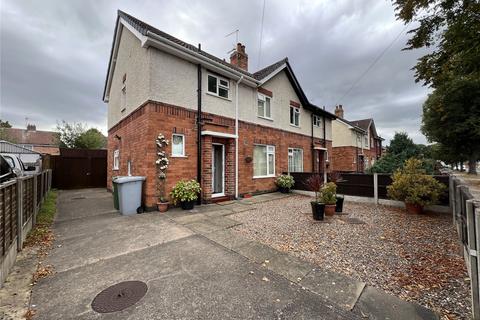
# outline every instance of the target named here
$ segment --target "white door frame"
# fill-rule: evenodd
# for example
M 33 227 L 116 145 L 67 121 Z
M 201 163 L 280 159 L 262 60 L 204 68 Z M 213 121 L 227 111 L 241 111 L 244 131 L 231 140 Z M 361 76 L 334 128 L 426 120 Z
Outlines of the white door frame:
M 225 145 L 220 143 L 212 143 L 212 146 L 214 145 L 221 146 L 222 148 L 222 164 L 223 162 L 222 171 L 222 192 L 220 193 L 213 193 L 214 189 L 215 168 L 215 157 L 214 153 L 215 149 L 212 147 L 212 180 L 211 178 L 212 186 L 212 193 L 211 197 L 213 198 L 218 197 L 225 196 Z

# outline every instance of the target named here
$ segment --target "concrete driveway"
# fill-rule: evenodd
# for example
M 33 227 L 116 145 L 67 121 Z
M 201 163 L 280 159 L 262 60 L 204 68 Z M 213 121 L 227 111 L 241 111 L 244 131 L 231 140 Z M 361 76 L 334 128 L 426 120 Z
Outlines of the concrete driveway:
M 425 308 L 398 300 L 357 281 L 324 270 L 255 242 L 247 241 L 227 229 L 239 223 L 227 216 L 231 213 L 249 209 L 258 201 L 269 201 L 283 195 L 273 194 L 224 205 L 210 205 L 198 207 L 192 212 L 171 209 L 166 215 L 155 212 L 127 217 L 119 215 L 113 208 L 111 194 L 98 188 L 78 191 L 60 191 L 58 201 L 58 213 L 54 227 L 56 238 L 54 247 L 45 263 L 53 265 L 57 273 L 39 281 L 33 290 L 31 304 L 36 313 L 35 319 L 352 319 L 368 317 L 372 319 L 436 319 L 435 315 Z M 91 306 L 92 301 L 99 292 L 117 283 L 130 280 L 144 281 L 148 287 L 146 295 L 134 305 L 115 313 L 96 313 Z

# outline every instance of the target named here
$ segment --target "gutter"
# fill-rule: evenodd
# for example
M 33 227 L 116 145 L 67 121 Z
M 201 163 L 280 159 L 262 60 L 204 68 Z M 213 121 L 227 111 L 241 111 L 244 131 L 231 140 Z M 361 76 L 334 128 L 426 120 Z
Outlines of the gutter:
M 239 83 L 243 80 L 244 76 L 242 75 L 236 82 L 236 91 L 235 112 L 235 199 L 238 199 L 238 171 L 239 173 L 238 166 L 238 156 L 239 158 L 238 151 L 238 143 L 239 129 L 238 131 L 239 115 L 238 101 L 239 93 Z

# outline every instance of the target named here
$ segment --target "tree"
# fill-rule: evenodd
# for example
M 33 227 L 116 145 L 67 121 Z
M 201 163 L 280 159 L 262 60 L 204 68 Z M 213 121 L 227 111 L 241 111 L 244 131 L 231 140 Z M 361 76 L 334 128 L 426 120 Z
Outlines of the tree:
M 98 130 L 94 128 L 86 130 L 86 125 L 79 123 L 67 123 L 66 121 L 62 121 L 62 123 L 57 125 L 57 132 L 56 136 L 60 147 L 69 148 L 80 148 L 93 149 L 104 148 L 106 145 L 106 137 Z
M 480 70 L 480 1 L 474 0 L 393 0 L 397 13 L 397 17 L 407 23 L 414 21 L 419 23 L 418 27 L 408 32 L 413 36 L 408 40 L 406 50 L 434 47 L 432 52 L 420 58 L 414 69 L 416 81 L 420 81 L 436 90 L 428 97 L 423 107 L 422 131 L 430 141 L 440 143 L 448 155 L 458 155 L 469 160 L 469 174 L 476 174 L 476 162 L 480 156 L 479 124 Z
M 480 67 L 480 43 L 479 39 L 480 27 L 480 1 L 472 0 L 393 0 L 394 5 L 398 19 L 402 20 L 406 23 L 417 22 L 419 26 L 409 31 L 412 37 L 408 40 L 406 50 L 421 48 L 435 48 L 432 52 L 420 58 L 415 68 L 416 82 L 420 81 L 435 88 L 447 81 L 460 76 L 473 76 L 478 78 Z
M 370 169 L 371 172 L 384 173 L 393 173 L 398 169 L 402 168 L 406 160 L 413 157 L 421 159 L 422 167 L 427 173 L 432 174 L 434 173 L 435 165 L 435 161 L 429 158 L 429 150 L 428 146 L 420 145 L 415 144 L 406 132 L 396 132 L 387 149 L 387 153 L 378 160 Z
M 7 121 L 4 121 L 0 119 L 0 128 L 12 128 L 12 126 L 7 119 Z
M 448 155 L 458 155 L 458 158 L 468 159 L 469 165 L 469 174 L 476 174 L 476 163 L 480 158 L 480 79 L 458 78 L 449 81 L 438 87 L 427 99 L 423 107 L 422 131 L 429 140 L 439 142 Z
M 105 148 L 106 146 L 107 140 L 105 136 L 97 129 L 95 128 L 91 128 L 79 136 L 76 142 L 76 147 L 78 148 L 93 149 L 98 149 Z

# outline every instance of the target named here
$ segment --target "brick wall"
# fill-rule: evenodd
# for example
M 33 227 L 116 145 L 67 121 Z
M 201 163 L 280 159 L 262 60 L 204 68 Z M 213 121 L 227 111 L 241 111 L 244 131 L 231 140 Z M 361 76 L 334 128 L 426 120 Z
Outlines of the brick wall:
M 185 179 L 196 179 L 197 173 L 197 139 L 196 112 L 181 107 L 155 102 L 147 102 L 111 129 L 108 138 L 108 187 L 111 188 L 111 181 L 113 176 L 127 174 L 127 160 L 131 160 L 132 175 L 142 175 L 147 177 L 144 187 L 144 203 L 149 207 L 155 206 L 157 199 L 157 186 L 155 162 L 156 158 L 155 139 L 160 132 L 170 141 L 172 133 L 181 133 L 185 135 L 185 148 L 186 156 L 181 158 L 171 157 L 171 144 L 167 147 L 170 163 L 167 173 L 166 190 L 168 194 L 178 180 Z M 304 156 L 304 172 L 312 171 L 312 137 L 240 121 L 239 126 L 239 194 L 256 193 L 276 190 L 275 177 L 263 178 L 253 178 L 253 162 L 247 162 L 246 157 L 253 157 L 253 149 L 255 144 L 266 144 L 275 146 L 275 176 L 288 170 L 288 147 L 302 148 Z M 212 154 L 212 143 L 220 143 L 225 145 L 225 194 L 230 197 L 234 197 L 235 179 L 235 140 L 231 139 L 208 136 L 202 136 L 202 177 L 203 201 L 209 201 L 212 191 L 212 168 L 211 164 Z M 205 124 L 202 130 L 230 133 L 234 133 L 234 119 L 203 113 L 202 118 Z M 116 148 L 120 150 L 120 170 L 116 171 L 112 170 L 113 162 L 113 152 Z M 333 157 L 331 141 L 326 141 L 326 146 L 330 157 Z M 314 139 L 313 143 L 317 146 L 324 147 L 324 142 L 320 139 Z

